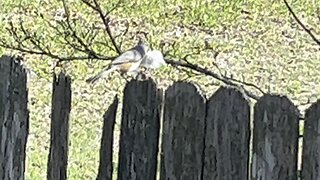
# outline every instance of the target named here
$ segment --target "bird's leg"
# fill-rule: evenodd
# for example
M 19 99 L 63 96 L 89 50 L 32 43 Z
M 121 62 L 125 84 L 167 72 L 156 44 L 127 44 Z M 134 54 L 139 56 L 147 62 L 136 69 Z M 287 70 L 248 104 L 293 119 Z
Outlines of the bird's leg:
M 139 80 L 144 80 L 143 75 L 138 69 L 137 71 L 135 71 L 131 72 L 133 78 Z
M 148 75 L 147 75 L 148 73 L 148 69 L 146 67 L 142 67 L 138 70 L 137 75 L 138 73 L 137 77 L 142 80 L 144 80 L 148 79 Z

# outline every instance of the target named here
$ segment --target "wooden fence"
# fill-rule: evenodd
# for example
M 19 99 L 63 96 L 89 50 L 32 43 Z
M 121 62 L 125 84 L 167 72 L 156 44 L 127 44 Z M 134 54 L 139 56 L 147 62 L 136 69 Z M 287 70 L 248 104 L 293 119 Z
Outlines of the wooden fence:
M 221 87 L 217 92 L 208 99 L 204 97 L 196 86 L 187 82 L 176 82 L 164 92 L 158 89 L 156 84 L 151 79 L 144 81 L 132 81 L 127 84 L 124 91 L 121 125 L 118 180 L 150 180 L 159 178 L 165 180 L 243 180 L 247 179 L 260 180 L 293 180 L 298 179 L 298 169 L 297 164 L 298 154 L 299 120 L 298 110 L 287 97 L 275 95 L 265 95 L 254 105 L 253 116 L 248 101 L 243 97 L 242 93 L 232 88 Z M 25 163 L 25 153 L 29 120 L 27 105 L 28 94 L 26 85 L 27 75 L 22 65 L 11 58 L 3 56 L 0 63 L 0 179 L 24 179 Z M 71 101 L 71 82 L 69 77 L 62 74 L 54 77 L 52 100 L 51 129 L 51 139 L 49 157 L 47 167 L 47 179 L 67 179 L 68 143 L 68 124 Z M 312 180 L 320 179 L 320 122 L 320 102 L 318 101 L 306 111 L 303 144 L 301 179 Z M 100 161 L 97 179 L 112 179 L 113 168 L 112 164 L 113 132 L 119 98 L 115 96 L 114 100 L 105 114 L 100 153 Z M 160 174 L 157 173 L 158 153 L 160 153 Z M 253 128 L 251 124 L 253 117 Z

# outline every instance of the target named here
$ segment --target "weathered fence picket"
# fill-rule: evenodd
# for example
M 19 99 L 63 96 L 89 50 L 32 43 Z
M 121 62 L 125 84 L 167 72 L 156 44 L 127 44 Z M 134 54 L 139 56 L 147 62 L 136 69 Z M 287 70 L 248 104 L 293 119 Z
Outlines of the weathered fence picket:
M 0 179 L 7 180 L 13 179 L 18 180 L 24 180 L 26 150 L 26 146 L 29 129 L 29 112 L 27 106 L 28 99 L 27 84 L 27 75 L 25 70 L 18 59 L 13 58 L 6 56 L 2 56 L 0 59 Z
M 158 90 L 156 85 L 151 79 L 146 81 L 130 81 L 126 86 L 124 92 L 121 127 L 120 140 L 119 160 L 118 179 L 120 180 L 137 179 L 135 180 L 145 179 L 152 180 L 156 178 L 157 157 L 160 125 L 160 116 L 162 92 Z
M 320 124 L 320 100 L 319 100 L 311 106 L 307 111 L 305 117 L 303 145 L 302 164 L 302 178 L 305 180 L 311 179 L 310 180 L 320 179 Z
M 204 97 L 200 93 L 198 89 L 193 85 L 189 83 L 177 82 L 167 89 L 165 95 L 164 117 L 163 122 L 162 154 L 160 179 L 163 180 L 173 179 L 190 180 L 200 180 L 202 175 L 202 170 L 204 146 L 205 119 L 206 111 L 206 102 Z
M 298 150 L 299 122 L 299 114 L 297 109 L 288 98 L 281 96 L 269 95 L 265 95 L 255 104 L 254 111 L 254 121 L 253 144 L 252 180 L 256 180 L 265 179 L 265 180 L 284 179 L 293 180 L 297 179 L 297 154 Z
M 207 104 L 206 134 L 205 143 L 204 169 L 203 176 L 203 180 L 219 180 L 223 179 L 228 180 L 234 180 L 232 179 L 243 180 L 248 179 L 249 155 L 250 127 L 250 109 L 247 101 L 240 92 L 232 88 L 220 88 L 209 100 Z
M 100 155 L 99 169 L 98 171 L 97 180 L 112 180 L 113 166 L 113 161 L 112 155 L 113 149 L 113 145 L 114 129 L 116 117 L 116 113 L 118 106 L 118 101 L 119 101 L 117 96 L 115 96 L 115 97 L 112 104 L 110 105 L 108 109 L 104 115 L 103 131 L 101 140 Z
M 50 148 L 48 157 L 47 172 L 47 179 L 50 180 L 57 180 L 55 179 L 63 180 L 67 179 L 67 173 L 68 151 L 68 142 L 69 120 L 69 115 L 71 108 L 71 81 L 70 77 L 66 76 L 61 72 L 57 78 L 55 74 L 53 77 L 53 87 L 52 102 L 51 119 Z

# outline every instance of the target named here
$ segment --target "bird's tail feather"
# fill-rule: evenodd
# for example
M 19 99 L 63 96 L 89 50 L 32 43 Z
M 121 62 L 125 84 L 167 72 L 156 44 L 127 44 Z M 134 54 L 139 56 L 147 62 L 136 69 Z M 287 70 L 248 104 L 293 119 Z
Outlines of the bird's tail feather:
M 108 67 L 104 69 L 96 75 L 91 77 L 86 80 L 87 83 L 92 83 L 92 84 L 96 82 L 98 80 L 105 77 L 110 73 L 116 70 L 118 68 L 114 67 Z

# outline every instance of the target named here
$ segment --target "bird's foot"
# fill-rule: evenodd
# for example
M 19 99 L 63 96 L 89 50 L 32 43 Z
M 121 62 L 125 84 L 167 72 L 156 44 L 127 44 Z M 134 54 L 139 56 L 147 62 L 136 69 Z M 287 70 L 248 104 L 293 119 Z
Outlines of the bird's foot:
M 146 72 L 139 72 L 137 76 L 137 79 L 142 80 L 146 80 L 151 78 L 152 76 L 152 74 L 148 71 L 144 71 Z

